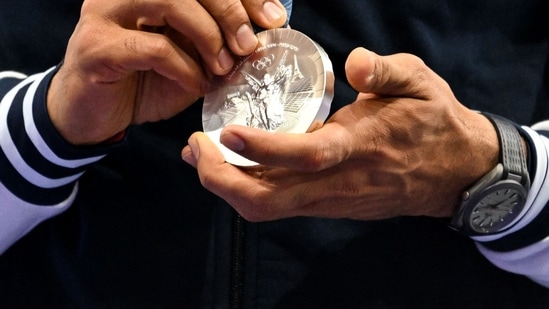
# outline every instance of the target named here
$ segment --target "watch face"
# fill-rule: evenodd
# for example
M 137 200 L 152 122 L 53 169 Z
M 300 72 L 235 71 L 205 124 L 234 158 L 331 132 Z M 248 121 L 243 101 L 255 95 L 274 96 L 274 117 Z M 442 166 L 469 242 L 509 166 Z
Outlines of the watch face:
M 257 34 L 259 42 L 258 48 L 251 54 L 239 60 L 231 72 L 224 76 L 215 77 L 204 99 L 202 119 L 204 131 L 218 147 L 224 155 L 227 162 L 237 165 L 244 166 L 257 164 L 230 151 L 219 142 L 220 131 L 226 126 L 232 124 L 241 125 L 273 132 L 304 133 L 311 127 L 322 124 L 328 115 L 333 94 L 334 80 L 331 63 L 323 49 L 319 45 L 303 34 L 295 30 L 283 28 L 265 30 Z
M 476 232 L 483 234 L 499 232 L 508 228 L 512 225 L 524 206 L 526 196 L 525 191 L 520 184 L 510 181 L 509 182 L 503 181 L 486 190 L 481 198 L 474 206 L 471 211 L 469 218 L 469 226 Z

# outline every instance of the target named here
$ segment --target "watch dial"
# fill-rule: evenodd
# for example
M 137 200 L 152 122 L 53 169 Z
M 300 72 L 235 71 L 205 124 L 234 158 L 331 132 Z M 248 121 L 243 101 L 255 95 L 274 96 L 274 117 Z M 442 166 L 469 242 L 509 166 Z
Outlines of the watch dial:
M 473 208 L 470 217 L 470 227 L 477 232 L 482 233 L 492 233 L 501 231 L 509 227 L 512 222 L 520 213 L 524 205 L 525 199 L 524 191 L 520 185 L 511 186 L 507 184 L 504 186 L 497 186 L 486 194 Z

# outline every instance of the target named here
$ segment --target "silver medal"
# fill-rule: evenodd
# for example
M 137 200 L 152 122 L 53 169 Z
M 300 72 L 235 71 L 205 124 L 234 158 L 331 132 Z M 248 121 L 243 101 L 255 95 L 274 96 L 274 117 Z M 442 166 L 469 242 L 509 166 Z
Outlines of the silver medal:
M 258 33 L 259 45 L 253 53 L 239 60 L 227 75 L 214 78 L 210 89 L 204 99 L 202 119 L 204 131 L 219 148 L 229 163 L 240 166 L 249 166 L 258 164 L 231 151 L 219 142 L 221 130 L 229 124 L 234 124 L 257 128 L 272 132 L 305 133 L 311 126 L 323 123 L 328 116 L 333 95 L 334 78 L 331 62 L 322 48 L 301 32 L 286 28 L 277 28 Z

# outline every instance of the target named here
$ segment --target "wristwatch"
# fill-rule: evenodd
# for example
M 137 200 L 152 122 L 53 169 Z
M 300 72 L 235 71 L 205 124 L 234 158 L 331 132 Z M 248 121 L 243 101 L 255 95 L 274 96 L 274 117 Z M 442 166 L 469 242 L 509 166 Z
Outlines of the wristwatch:
M 520 134 L 514 124 L 507 120 L 494 115 L 482 113 L 489 119 L 496 129 L 500 147 L 499 161 L 496 167 L 490 171 L 463 193 L 460 205 L 450 223 L 450 227 L 465 235 L 472 236 L 497 234 L 506 230 L 514 225 L 525 204 L 530 185 L 530 181 L 526 161 L 526 155 L 523 150 Z

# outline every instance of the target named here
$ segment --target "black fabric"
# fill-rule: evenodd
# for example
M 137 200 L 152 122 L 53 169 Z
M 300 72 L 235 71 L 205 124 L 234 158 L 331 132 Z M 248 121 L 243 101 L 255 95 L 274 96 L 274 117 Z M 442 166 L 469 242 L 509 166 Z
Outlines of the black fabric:
M 191 133 L 201 128 L 201 104 L 197 104 L 170 120 L 130 128 L 126 143 L 83 175 L 77 200 L 68 211 L 42 224 L 0 257 L 0 308 L 228 308 L 229 290 L 232 212 L 229 206 L 202 188 L 195 171 L 180 160 L 180 151 Z M 549 308 L 549 291 L 525 278 L 499 270 L 478 253 L 472 241 L 455 234 L 447 228 L 447 219 L 407 218 L 368 222 L 306 218 L 295 218 L 260 224 L 246 224 L 243 307 L 251 308 Z M 356 94 L 346 83 L 343 70 L 346 55 L 360 44 L 379 53 L 414 52 L 450 83 L 460 101 L 471 107 L 501 115 L 523 124 L 549 118 L 547 71 L 548 42 L 546 1 L 425 1 L 375 0 L 369 1 L 295 0 L 291 27 L 305 32 L 324 47 L 332 59 L 337 79 L 334 110 L 352 101 Z M 65 44 L 77 18 L 80 1 L 26 0 L 0 2 L 0 69 L 43 70 L 60 61 Z
M 23 0 L 3 0 L 0 6 L 0 68 L 20 71 L 28 74 L 40 72 L 58 63 L 62 58 L 70 35 L 79 18 L 79 13 L 83 0 L 59 0 L 55 1 Z

